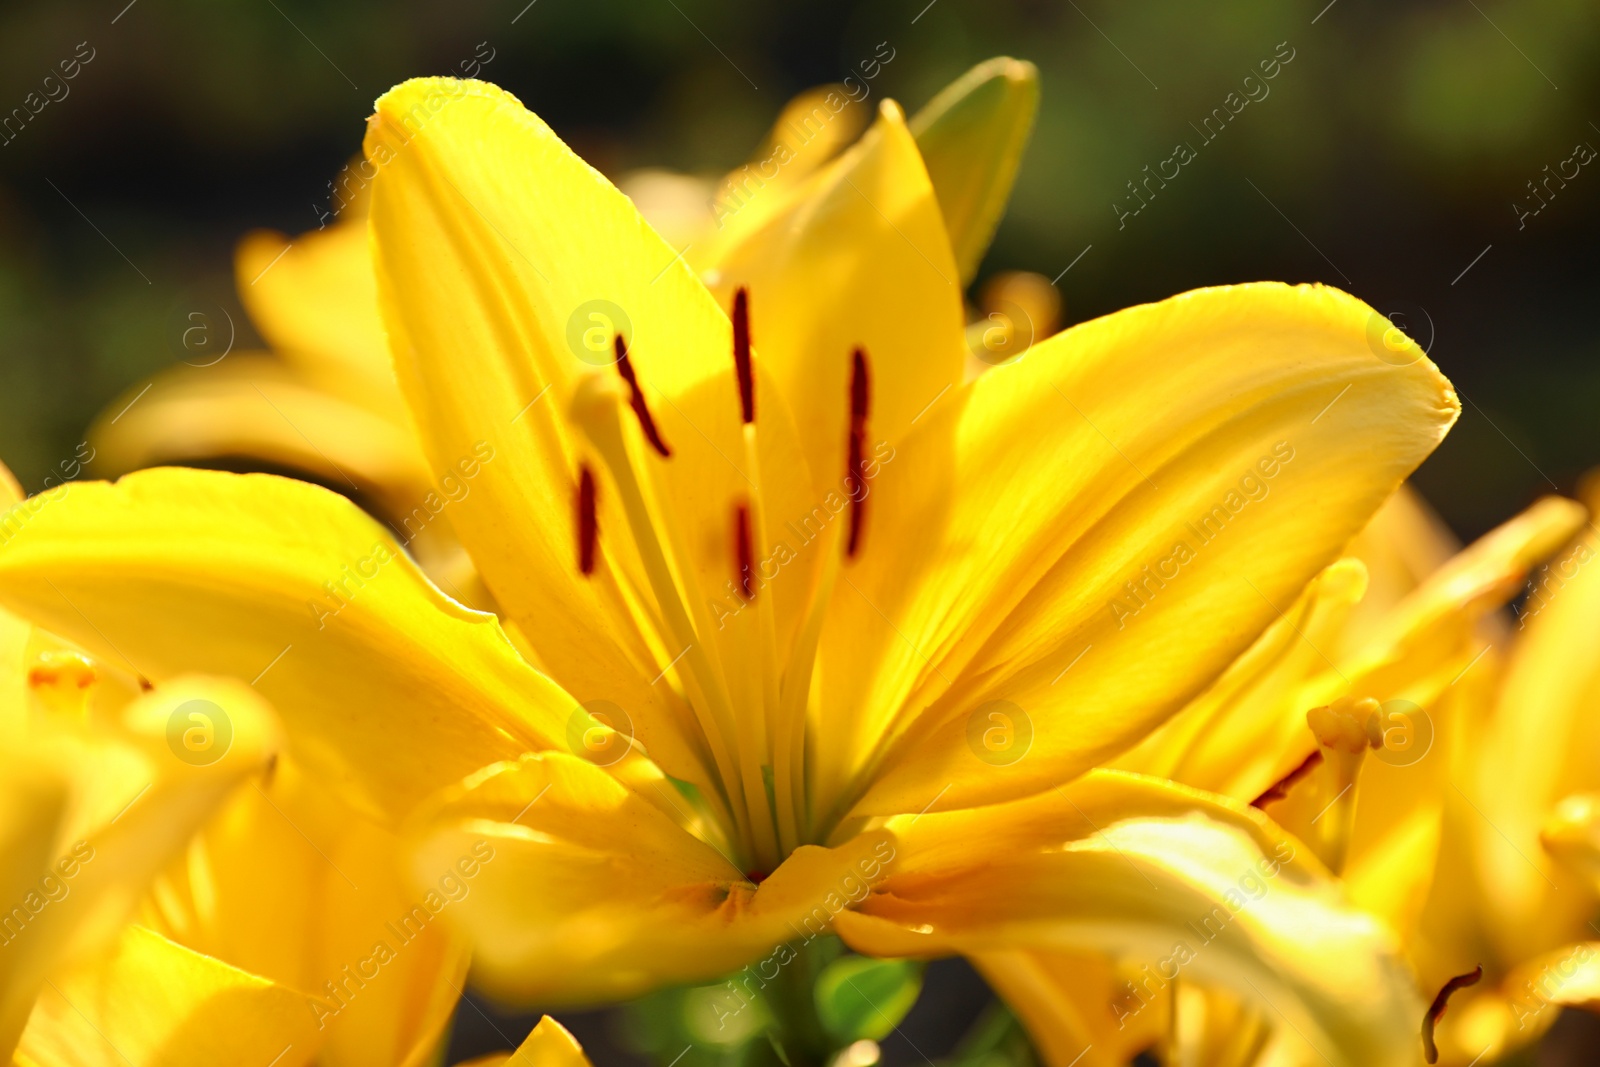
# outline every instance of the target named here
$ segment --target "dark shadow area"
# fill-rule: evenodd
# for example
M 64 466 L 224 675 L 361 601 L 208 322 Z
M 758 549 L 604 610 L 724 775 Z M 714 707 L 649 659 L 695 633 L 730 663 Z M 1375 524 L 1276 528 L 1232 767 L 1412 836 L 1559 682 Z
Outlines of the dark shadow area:
M 882 1067 L 923 1067 L 950 1054 L 994 997 L 985 982 L 963 958 L 933 961 L 926 970 L 922 995 L 895 1032 L 880 1042 Z M 457 1010 L 446 1062 L 453 1063 L 518 1046 L 545 1013 L 505 1013 L 477 995 L 469 995 Z M 557 1010 L 549 1012 L 578 1039 L 594 1062 L 609 1067 L 648 1067 L 653 1061 L 635 1051 L 624 1030 L 628 1022 L 622 1009 L 577 1012 Z

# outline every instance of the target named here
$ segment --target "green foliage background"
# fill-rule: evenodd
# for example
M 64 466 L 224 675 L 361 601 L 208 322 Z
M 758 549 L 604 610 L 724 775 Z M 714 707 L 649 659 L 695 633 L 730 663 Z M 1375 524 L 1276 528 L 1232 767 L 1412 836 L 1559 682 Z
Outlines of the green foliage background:
M 1434 325 L 1433 355 L 1467 395 L 1464 420 L 1419 481 L 1463 534 L 1475 534 L 1552 484 L 1566 490 L 1600 455 L 1594 410 L 1600 383 L 1593 318 L 1600 176 L 1587 167 L 1520 231 L 1512 204 L 1581 140 L 1599 145 L 1600 6 L 1579 0 L 1305 0 L 1301 1 L 962 0 L 740 4 L 725 0 L 483 0 L 450 3 L 284 0 L 145 0 L 63 4 L 26 0 L 0 12 L 0 115 L 22 101 L 83 40 L 96 50 L 64 99 L 51 104 L 0 150 L 0 453 L 31 489 L 73 450 L 94 411 L 173 359 L 165 322 L 181 293 L 203 291 L 233 307 L 229 254 L 240 232 L 262 224 L 295 233 L 315 226 L 328 179 L 356 149 L 373 97 L 413 73 L 452 73 L 486 41 L 494 56 L 483 75 L 510 88 L 607 172 L 649 164 L 712 173 L 745 159 L 784 100 L 800 88 L 842 77 L 885 40 L 896 53 L 871 88 L 915 107 L 975 61 L 1002 52 L 1033 60 L 1043 71 L 1043 111 L 1012 207 L 984 270 L 1023 266 L 1053 276 L 1090 248 L 1060 283 L 1070 322 L 1197 285 L 1260 278 L 1331 281 L 1377 304 L 1399 300 L 1424 309 Z M 1113 203 L 1192 131 L 1282 41 L 1296 54 L 1270 88 L 1121 230 Z

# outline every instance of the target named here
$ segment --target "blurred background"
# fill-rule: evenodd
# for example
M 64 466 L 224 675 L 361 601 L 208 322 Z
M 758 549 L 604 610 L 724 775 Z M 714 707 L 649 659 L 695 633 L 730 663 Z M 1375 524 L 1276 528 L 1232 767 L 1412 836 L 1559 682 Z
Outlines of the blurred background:
M 1004 53 L 1036 62 L 1044 85 L 1039 120 L 1010 211 L 979 276 L 1023 268 L 1055 280 L 1067 324 L 1200 285 L 1258 279 L 1330 282 L 1396 315 L 1462 391 L 1464 416 L 1415 481 L 1461 537 L 1474 537 L 1545 491 L 1567 490 L 1600 456 L 1600 336 L 1592 325 L 1600 266 L 1600 6 L 1589 0 L 1215 0 L 890 0 L 773 5 L 714 0 L 457 0 L 450 3 L 284 0 L 8 0 L 0 14 L 0 454 L 31 492 L 75 454 L 94 413 L 176 360 L 173 312 L 201 297 L 229 310 L 243 348 L 256 342 L 234 292 L 232 247 L 243 232 L 263 226 L 294 234 L 317 227 L 329 207 L 331 178 L 357 150 L 373 98 L 406 76 L 474 72 L 511 90 L 608 175 L 651 166 L 714 177 L 747 159 L 788 97 L 892 51 L 869 90 L 914 108 L 978 60 Z M 885 1052 L 896 1063 L 919 1063 L 947 1052 L 987 996 L 971 973 L 950 964 Z M 458 1051 L 514 1045 L 531 1023 L 464 1006 Z M 1194 152 L 1175 179 L 1144 185 L 1183 142 Z M 1264 93 L 1244 82 L 1265 60 L 1280 64 Z M 1249 95 L 1221 132 L 1205 118 Z M 595 1043 L 609 1024 L 590 1017 L 580 1035 Z M 1561 1027 L 1541 1055 L 1554 1058 L 1574 1023 Z

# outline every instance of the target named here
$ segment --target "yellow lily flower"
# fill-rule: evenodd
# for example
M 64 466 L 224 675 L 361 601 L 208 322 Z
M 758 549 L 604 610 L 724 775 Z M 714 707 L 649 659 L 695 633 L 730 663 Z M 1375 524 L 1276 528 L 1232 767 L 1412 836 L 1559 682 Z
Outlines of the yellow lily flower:
M 65 1035 L 101 1006 L 92 979 L 129 952 L 166 953 L 126 925 L 145 887 L 232 791 L 268 766 L 278 746 L 275 720 L 263 700 L 237 681 L 176 677 L 145 693 L 102 677 L 94 663 L 7 612 L 0 614 L 0 855 L 0 1059 L 27 1065 L 92 1062 L 104 1054 L 105 1037 L 93 1037 L 74 1050 Z M 189 959 L 203 994 L 173 1007 L 166 1022 L 178 1027 L 213 1019 L 213 1010 L 267 1014 L 286 1011 L 286 1002 L 228 982 L 208 961 Z M 0 494 L 6 507 L 0 527 L 8 539 L 39 516 L 1 466 Z M 171 1035 L 146 1019 L 122 1036 L 158 1041 Z M 221 724 L 208 713 L 227 707 Z
M 510 1064 L 529 1067 L 590 1067 L 590 1062 L 575 1038 L 554 1019 L 546 1014 L 514 1052 L 492 1054 L 462 1063 L 457 1067 L 499 1067 Z
M 253 678 L 282 710 L 296 755 L 368 818 L 408 824 L 420 878 L 486 838 L 498 855 L 451 918 L 474 942 L 476 972 L 490 992 L 512 999 L 607 1000 L 783 957 L 785 943 L 831 927 L 862 952 L 932 954 L 1038 947 L 1126 952 L 1165 944 L 1172 930 L 1232 901 L 1240 878 L 1271 878 L 1274 892 L 1234 920 L 1196 967 L 1281 1016 L 1337 1063 L 1403 1064 L 1420 1005 L 1381 928 L 1345 906 L 1320 863 L 1249 806 L 1151 778 L 1099 769 L 1206 687 L 1331 560 L 1445 432 L 1460 410 L 1449 384 L 1409 341 L 1379 357 L 1367 342 L 1374 311 L 1339 291 L 1265 284 L 1203 290 L 1078 326 L 966 384 L 959 272 L 935 193 L 900 109 L 888 101 L 863 139 L 774 202 L 774 221 L 756 228 L 779 252 L 722 259 L 733 318 L 630 203 L 509 95 L 482 83 L 425 78 L 385 94 L 367 136 L 378 285 L 399 381 L 432 469 L 477 469 L 473 492 L 452 504 L 451 525 L 541 670 L 522 660 L 496 620 L 440 595 L 378 525 L 331 492 L 271 477 L 163 469 L 72 488 L 0 552 L 0 600 L 93 646 L 113 640 L 156 676 L 189 665 Z M 1136 611 L 1120 600 L 1135 581 L 1150 583 Z
M 0 1037 L 23 1065 L 260 1062 L 399 1065 L 426 1063 L 437 1048 L 464 980 L 468 953 L 433 917 L 471 881 L 453 867 L 413 899 L 398 868 L 394 835 L 362 820 L 277 752 L 275 719 L 252 689 L 235 681 L 178 678 L 139 696 L 133 676 L 83 655 L 8 613 L 0 612 L 1 670 L 8 687 L 0 715 L 7 846 L 7 913 L 0 917 Z M 0 522 L 9 538 L 35 520 L 47 501 L 25 501 L 6 475 L 13 507 Z M 270 765 L 270 781 L 241 784 Z M 394 950 L 374 956 L 380 940 Z
M 471 880 L 450 867 L 426 893 L 412 894 L 397 866 L 393 834 L 374 827 L 280 761 L 268 786 L 242 790 L 154 884 L 110 950 L 65 971 L 40 1000 L 22 1037 L 18 1062 L 37 1067 L 98 1061 L 125 1064 L 198 1065 L 254 1059 L 291 1066 L 308 1064 L 400 1067 L 434 1062 L 465 979 L 468 954 L 436 919 L 438 912 L 469 891 Z M 219 798 L 212 796 L 202 814 L 213 816 Z M 239 695 L 228 690 L 230 711 Z
M 171 683 L 132 702 L 122 713 L 125 731 L 35 728 L 29 740 L 14 739 L 0 758 L 5 845 L 3 934 L 0 944 L 0 1048 L 19 1062 L 43 1065 L 78 1061 L 56 1053 L 62 1031 L 82 1027 L 80 1012 L 95 1013 L 100 1003 L 82 979 L 103 970 L 106 958 L 126 950 L 124 924 L 149 878 L 237 783 L 263 766 L 271 745 L 270 720 L 238 685 L 188 680 Z M 234 714 L 234 748 L 218 764 L 190 769 L 167 750 L 167 720 L 185 704 L 214 698 L 225 701 Z M 194 1023 L 204 1016 L 203 998 L 174 1008 L 173 1020 Z M 268 1011 L 284 1007 L 242 991 L 252 1010 Z
M 1482 965 L 1484 980 L 1458 994 L 1440 1036 L 1441 1062 L 1456 1067 L 1509 1054 L 1540 1036 L 1566 1006 L 1600 1010 L 1600 935 L 1592 921 L 1600 892 L 1594 796 L 1600 788 L 1591 756 L 1596 746 L 1593 723 L 1600 692 L 1587 643 L 1600 621 L 1600 584 L 1593 565 L 1600 541 L 1592 525 L 1532 576 L 1532 587 L 1507 650 L 1491 658 L 1476 701 L 1465 709 L 1461 743 L 1453 753 L 1443 848 L 1415 950 L 1424 974 L 1433 977 Z M 1592 510 L 1600 504 L 1592 478 L 1583 498 Z
M 1116 762 L 1120 765 L 1253 802 L 1308 845 L 1342 878 L 1353 901 L 1398 932 L 1430 995 L 1473 964 L 1445 973 L 1418 950 L 1417 930 L 1429 892 L 1460 892 L 1453 879 L 1435 880 L 1450 754 L 1462 745 L 1460 722 L 1493 669 L 1480 663 L 1491 650 L 1484 623 L 1585 523 L 1585 509 L 1570 501 L 1549 498 L 1452 557 L 1446 536 L 1419 500 L 1405 492 L 1396 496 L 1352 544 L 1353 556 L 1332 565 L 1210 690 Z M 1168 1062 L 1216 1067 L 1316 1060 L 1287 1054 L 1271 1033 L 1262 1012 L 1228 991 L 1189 982 L 1184 959 L 1169 953 L 1148 962 L 1054 959 L 1035 952 L 979 961 L 1031 1028 L 1049 1059 L 1093 1045 L 1086 1064 L 1122 1064 L 1144 1048 L 1161 1047 Z
M 141 922 L 178 943 L 287 991 L 304 994 L 294 1024 L 270 1054 L 292 1046 L 282 1063 L 316 1062 L 325 1066 L 418 1067 L 435 1061 L 465 982 L 470 953 L 437 917 L 471 892 L 478 865 L 494 853 L 481 843 L 413 889 L 394 833 L 361 817 L 290 758 L 284 759 L 268 788 L 243 792 L 204 829 L 185 857 L 158 878 L 142 909 Z

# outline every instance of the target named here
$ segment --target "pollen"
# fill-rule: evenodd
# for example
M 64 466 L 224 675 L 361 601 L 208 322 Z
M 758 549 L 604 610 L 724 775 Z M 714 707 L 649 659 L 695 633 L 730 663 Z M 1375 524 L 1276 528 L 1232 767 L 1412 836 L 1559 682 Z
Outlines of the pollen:
M 630 388 L 630 404 L 640 423 L 643 433 L 654 449 L 664 458 L 670 457 L 671 451 L 662 438 L 642 393 L 623 338 L 619 333 L 614 339 L 617 367 L 620 375 Z

